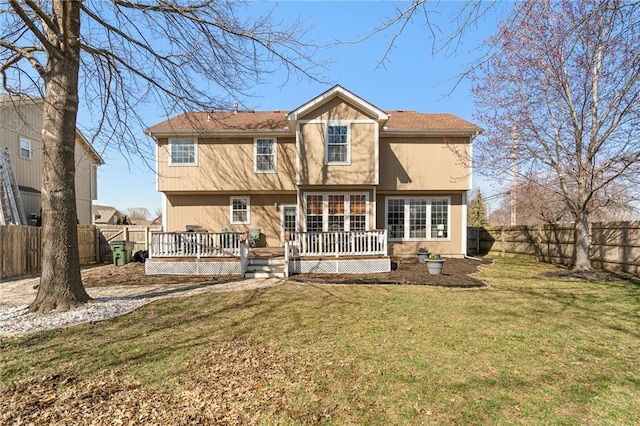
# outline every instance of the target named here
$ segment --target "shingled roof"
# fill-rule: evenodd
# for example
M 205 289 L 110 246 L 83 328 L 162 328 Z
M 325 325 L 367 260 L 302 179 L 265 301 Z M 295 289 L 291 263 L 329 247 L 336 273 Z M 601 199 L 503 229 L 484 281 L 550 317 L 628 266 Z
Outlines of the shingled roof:
M 283 111 L 230 111 L 228 112 L 213 112 L 187 113 L 179 115 L 157 124 L 147 129 L 150 134 L 163 133 L 198 132 L 251 131 L 261 130 L 266 131 L 283 131 L 288 130 L 287 123 L 287 113 Z M 388 111 L 389 118 L 384 126 L 385 130 L 423 130 L 427 131 L 442 130 L 463 130 L 471 132 L 483 130 L 474 124 L 452 114 L 443 113 L 431 114 L 414 111 L 395 110 L 397 111 Z

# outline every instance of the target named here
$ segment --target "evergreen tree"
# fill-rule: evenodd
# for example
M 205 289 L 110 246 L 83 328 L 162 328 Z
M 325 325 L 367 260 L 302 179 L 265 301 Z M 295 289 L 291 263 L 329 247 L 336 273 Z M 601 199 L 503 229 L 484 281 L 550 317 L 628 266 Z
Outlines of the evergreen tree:
M 484 201 L 482 195 L 481 190 L 478 188 L 475 192 L 469 204 L 468 226 L 481 227 L 489 226 L 489 222 L 487 218 L 487 209 Z

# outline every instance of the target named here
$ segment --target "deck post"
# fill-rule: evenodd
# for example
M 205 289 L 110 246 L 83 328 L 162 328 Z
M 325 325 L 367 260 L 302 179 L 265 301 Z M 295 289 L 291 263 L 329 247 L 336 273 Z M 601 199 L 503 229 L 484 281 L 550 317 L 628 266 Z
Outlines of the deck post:
M 241 277 L 244 278 L 247 271 L 248 261 L 248 244 L 245 242 L 240 242 L 239 246 L 240 252 Z
M 284 274 L 285 278 L 289 278 L 289 261 L 290 257 L 289 248 L 290 250 L 289 241 L 285 239 L 284 246 Z
M 387 235 L 388 231 L 385 227 L 384 232 L 383 243 L 384 255 L 385 257 L 388 256 L 388 250 Z

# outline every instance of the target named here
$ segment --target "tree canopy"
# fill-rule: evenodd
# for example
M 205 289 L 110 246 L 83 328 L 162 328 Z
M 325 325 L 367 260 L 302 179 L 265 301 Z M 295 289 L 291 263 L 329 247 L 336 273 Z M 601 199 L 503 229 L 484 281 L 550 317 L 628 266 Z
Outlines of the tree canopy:
M 476 159 L 485 172 L 502 179 L 516 168 L 519 179 L 544 179 L 576 225 L 576 257 L 574 269 L 589 269 L 589 253 L 588 222 L 593 213 L 601 207 L 599 200 L 605 202 L 614 185 L 628 193 L 637 194 L 629 189 L 638 187 L 640 175 L 640 2 L 590 0 L 581 2 L 567 1 L 527 1 L 517 4 L 513 14 L 520 17 L 520 25 L 514 26 L 508 20 L 488 42 L 497 47 L 492 57 L 477 70 L 473 92 L 478 111 L 477 117 L 487 129 L 484 137 L 477 140 Z
M 90 300 L 81 282 L 77 241 L 74 149 L 76 121 L 79 106 L 92 114 L 95 125 L 93 136 L 139 159 L 148 160 L 154 157 L 149 145 L 139 144 L 138 124 L 144 125 L 143 110 L 151 103 L 162 106 L 170 115 L 177 111 L 230 109 L 230 105 L 249 95 L 252 86 L 268 73 L 284 67 L 291 77 L 314 78 L 319 65 L 314 60 L 315 47 L 305 41 L 305 31 L 299 21 L 286 25 L 273 19 L 270 13 L 252 16 L 250 3 L 220 0 L 140 2 L 124 0 L 72 0 L 68 1 L 0 0 L 0 73 L 3 91 L 10 94 L 43 98 L 43 180 L 41 197 L 43 214 L 43 252 L 42 271 L 38 294 L 30 308 L 34 311 L 65 310 Z

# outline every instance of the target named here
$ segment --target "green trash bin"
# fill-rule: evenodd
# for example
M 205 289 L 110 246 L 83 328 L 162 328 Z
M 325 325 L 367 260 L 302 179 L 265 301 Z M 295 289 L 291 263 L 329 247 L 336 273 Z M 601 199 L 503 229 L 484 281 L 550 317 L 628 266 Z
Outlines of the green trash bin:
M 110 246 L 112 252 L 113 264 L 116 266 L 122 266 L 130 262 L 132 257 L 132 251 L 134 247 L 134 243 L 130 241 L 111 241 Z

